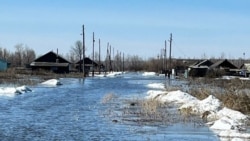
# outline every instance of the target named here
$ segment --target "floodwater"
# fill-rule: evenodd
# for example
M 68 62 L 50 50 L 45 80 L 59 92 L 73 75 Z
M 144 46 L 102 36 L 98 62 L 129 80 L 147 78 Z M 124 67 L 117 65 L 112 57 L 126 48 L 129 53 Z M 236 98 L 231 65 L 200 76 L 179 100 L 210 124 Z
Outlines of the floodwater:
M 147 140 L 196 141 L 210 141 L 219 140 L 216 135 L 212 132 L 205 125 L 195 126 L 191 123 L 174 123 L 166 125 L 162 124 L 139 124 L 132 122 L 121 122 L 120 119 L 113 116 L 106 115 L 109 108 L 107 104 L 103 104 L 102 100 L 105 95 L 112 94 L 116 95 L 120 102 L 116 103 L 116 109 L 121 109 L 124 105 L 125 101 L 129 99 L 134 99 L 146 97 L 146 92 L 151 89 L 146 87 L 147 84 L 154 83 L 165 83 L 165 77 L 144 77 L 140 74 L 134 74 L 127 74 L 114 78 L 109 78 L 105 77 L 101 78 L 93 78 L 77 79 L 63 78 L 59 80 L 64 84 L 57 87 L 44 87 L 39 85 L 30 87 L 34 92 L 26 93 L 12 97 L 0 97 L 0 138 L 7 141 L 11 140 L 15 141 L 26 140 L 61 140 L 70 141 L 81 140 L 85 141 L 114 140 Z

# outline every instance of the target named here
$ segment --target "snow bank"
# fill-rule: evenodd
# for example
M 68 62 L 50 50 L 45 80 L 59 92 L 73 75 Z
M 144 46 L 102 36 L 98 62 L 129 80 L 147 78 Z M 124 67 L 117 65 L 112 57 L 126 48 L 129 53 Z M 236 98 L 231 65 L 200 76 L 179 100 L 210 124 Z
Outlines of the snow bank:
M 141 75 L 144 76 L 156 76 L 156 73 L 154 72 L 145 72 Z
M 0 95 L 5 96 L 10 96 L 11 97 L 16 95 L 17 94 L 22 94 L 27 92 L 31 92 L 32 90 L 26 86 L 22 86 L 20 87 L 0 87 Z
M 239 131 L 244 131 L 246 130 L 245 125 L 246 127 L 245 122 L 247 121 L 249 117 L 245 115 L 238 111 L 233 110 L 226 107 L 223 108 L 223 104 L 215 97 L 211 95 L 207 97 L 207 98 L 203 100 L 199 100 L 195 97 L 194 97 L 187 93 L 183 92 L 179 90 L 177 91 L 168 92 L 152 90 L 148 92 L 146 98 L 150 98 L 157 99 L 163 102 L 172 102 L 177 103 L 182 105 L 178 108 L 180 109 L 185 108 L 191 108 L 195 114 L 200 114 L 201 117 L 205 116 L 202 114 L 208 111 L 209 115 L 207 115 L 207 118 L 210 122 L 206 124 L 209 125 L 211 130 L 212 130 L 221 137 L 240 138 L 244 138 L 250 139 L 250 133 L 244 133 Z
M 239 121 L 243 121 L 247 120 L 248 116 L 245 115 L 238 111 L 237 111 L 224 107 L 224 108 L 217 113 L 217 114 L 220 118 L 223 117 L 228 117 L 234 120 Z
M 197 98 L 194 97 L 187 93 L 183 92 L 179 90 L 178 91 L 174 91 L 170 92 L 166 95 L 164 95 L 161 97 L 161 101 L 165 102 L 169 102 L 182 103 L 186 103 L 190 101 L 197 101 Z
M 116 77 L 122 74 L 122 72 L 112 72 L 110 73 L 109 73 L 105 76 L 108 77 Z
M 165 89 L 165 87 L 163 83 L 152 83 L 147 85 L 148 88 L 157 89 Z
M 93 76 L 97 77 L 106 77 L 106 75 L 104 74 L 97 74 Z
M 159 95 L 160 96 L 167 94 L 167 92 L 166 91 L 156 90 L 150 90 L 147 92 L 147 96 L 144 98 L 149 99 L 157 99 Z
M 59 80 L 55 79 L 51 79 L 49 80 L 48 80 L 44 82 L 40 83 L 43 85 L 51 86 L 55 86 L 62 85 L 62 84 Z
M 222 107 L 222 103 L 215 97 L 211 95 L 206 98 L 207 99 L 201 100 L 201 101 L 197 99 L 193 101 L 186 101 L 188 102 L 184 104 L 179 108 L 181 109 L 191 107 L 194 113 L 197 114 L 201 114 L 207 111 L 210 111 L 212 113 L 216 112 Z

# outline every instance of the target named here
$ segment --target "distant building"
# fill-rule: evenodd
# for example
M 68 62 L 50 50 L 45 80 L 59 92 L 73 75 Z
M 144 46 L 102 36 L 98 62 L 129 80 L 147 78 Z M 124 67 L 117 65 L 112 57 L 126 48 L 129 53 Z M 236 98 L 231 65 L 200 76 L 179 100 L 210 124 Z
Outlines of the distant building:
M 8 62 L 6 60 L 0 59 L 0 71 L 6 71 L 8 67 Z
M 84 64 L 85 68 L 84 66 L 85 69 L 84 69 L 87 75 L 91 70 L 92 72 L 92 69 L 96 69 L 98 66 L 98 65 L 94 60 L 93 62 L 90 58 L 86 57 L 85 59 L 84 57 Z M 83 70 L 82 67 L 83 69 L 82 64 L 83 66 L 83 60 L 79 60 L 76 64 L 76 68 L 79 72 L 79 67 L 81 66 L 80 72 L 84 71 Z
M 240 67 L 242 75 L 246 77 L 249 77 L 250 73 L 250 63 L 244 63 L 244 65 L 243 63 L 241 67 Z
M 210 66 L 210 71 L 222 73 L 220 74 L 224 75 L 228 75 L 232 76 L 239 75 L 238 71 L 239 73 L 239 71 L 238 67 L 237 67 L 229 61 L 226 59 L 222 60 L 221 60 L 217 62 Z
M 217 77 L 223 75 L 239 75 L 239 70 L 236 66 L 226 59 L 222 60 L 221 60 L 214 63 L 212 61 L 208 60 L 199 61 L 195 63 L 194 64 L 189 66 L 189 76 L 196 77 L 202 77 L 206 76 L 211 77 Z
M 198 61 L 192 65 L 190 66 L 189 67 L 189 76 L 196 77 L 204 77 L 207 73 L 211 65 L 214 65 L 212 64 L 214 63 L 209 60 L 205 60 L 201 61 Z
M 52 51 L 49 52 L 39 57 L 33 61 L 30 65 L 32 70 L 44 70 L 51 71 L 55 73 L 69 73 L 69 72 L 71 68 L 71 63 L 67 60 L 59 55 L 57 54 L 59 53 L 55 53 Z

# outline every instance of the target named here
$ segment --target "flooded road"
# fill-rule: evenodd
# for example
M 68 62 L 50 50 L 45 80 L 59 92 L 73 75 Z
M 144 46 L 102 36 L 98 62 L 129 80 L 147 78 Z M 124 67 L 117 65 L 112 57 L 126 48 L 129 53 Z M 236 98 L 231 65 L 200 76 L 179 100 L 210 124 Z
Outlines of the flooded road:
M 68 140 L 66 141 L 75 140 L 92 140 L 96 141 L 103 140 L 147 140 L 198 141 L 210 141 L 219 140 L 216 135 L 209 130 L 206 126 L 193 126 L 193 124 L 174 123 L 170 125 L 138 124 L 119 122 L 114 122 L 113 116 L 105 115 L 109 106 L 104 104 L 103 105 L 102 100 L 105 95 L 112 94 L 116 95 L 121 102 L 117 104 L 118 108 L 119 109 L 127 99 L 135 99 L 145 97 L 148 90 L 147 84 L 154 83 L 165 83 L 165 77 L 144 77 L 140 74 L 127 74 L 122 76 L 113 78 L 104 77 L 102 78 L 96 78 L 74 79 L 64 78 L 60 79 L 63 85 L 56 87 L 33 86 L 29 87 L 34 91 L 13 97 L 0 97 L 0 136 L 1 140 Z

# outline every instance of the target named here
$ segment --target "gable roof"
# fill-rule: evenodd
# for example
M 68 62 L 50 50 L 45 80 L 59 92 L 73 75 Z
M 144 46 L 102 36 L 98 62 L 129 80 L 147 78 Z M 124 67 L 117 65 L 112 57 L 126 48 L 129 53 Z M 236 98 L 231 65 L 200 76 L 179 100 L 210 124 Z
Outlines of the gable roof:
M 205 59 L 207 60 L 199 61 L 198 61 L 194 64 L 189 67 L 193 68 L 209 68 L 212 64 L 213 66 L 213 62 L 210 62 L 212 61 Z
M 243 64 L 242 65 L 240 68 L 242 69 L 245 69 L 249 71 L 250 71 L 250 63 L 245 63 Z
M 52 51 L 49 52 L 41 56 L 34 60 L 34 62 L 49 62 L 53 63 L 57 62 L 58 59 L 58 63 L 69 63 L 71 62 L 57 54 Z
M 225 60 L 221 60 L 217 62 L 210 66 L 211 69 L 216 68 L 231 69 L 237 69 L 237 67 L 231 63 L 231 62 L 226 59 Z
M 91 60 L 90 58 L 86 57 L 85 59 L 84 57 L 84 61 L 85 65 L 91 65 L 92 67 L 92 62 L 93 62 L 94 66 L 98 66 L 98 64 L 94 61 Z M 83 64 L 83 60 L 79 60 L 76 64 Z

